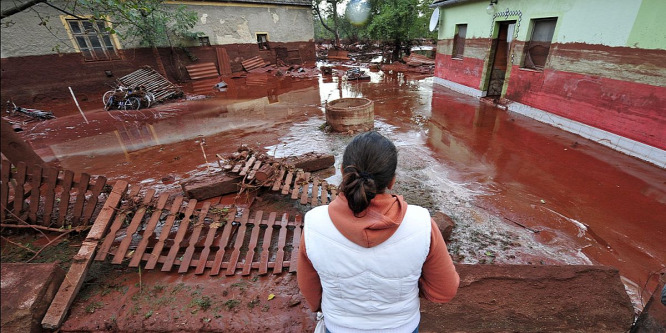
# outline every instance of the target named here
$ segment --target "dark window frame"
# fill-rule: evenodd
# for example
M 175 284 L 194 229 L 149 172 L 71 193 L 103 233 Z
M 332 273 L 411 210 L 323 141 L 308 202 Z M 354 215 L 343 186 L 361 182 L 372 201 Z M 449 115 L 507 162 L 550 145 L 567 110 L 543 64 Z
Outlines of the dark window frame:
M 455 28 L 455 33 L 453 42 L 452 59 L 462 59 L 464 55 L 464 52 L 466 36 L 467 24 L 457 24 Z M 462 29 L 462 34 L 461 32 Z
M 525 45 L 522 69 L 523 68 L 541 71 L 545 68 L 550 54 L 550 49 L 557 23 L 557 17 L 550 17 L 546 18 L 531 19 L 531 25 L 532 29 L 529 40 Z M 548 36 L 550 38 L 544 38 L 544 35 Z
M 269 46 L 268 33 L 256 33 L 257 44 L 260 50 L 269 50 L 270 48 Z
M 68 19 L 66 21 L 69 30 L 73 38 L 75 45 L 83 56 L 85 61 L 102 61 L 119 60 L 120 57 L 115 44 L 113 43 L 111 33 L 105 28 L 107 27 L 104 21 L 97 21 L 85 19 Z

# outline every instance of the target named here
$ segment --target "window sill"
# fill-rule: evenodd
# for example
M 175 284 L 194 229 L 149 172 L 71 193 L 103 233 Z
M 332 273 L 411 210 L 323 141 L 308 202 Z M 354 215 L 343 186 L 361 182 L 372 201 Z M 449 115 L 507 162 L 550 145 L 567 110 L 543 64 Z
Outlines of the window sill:
M 463 61 L 463 57 L 452 57 L 452 60 Z

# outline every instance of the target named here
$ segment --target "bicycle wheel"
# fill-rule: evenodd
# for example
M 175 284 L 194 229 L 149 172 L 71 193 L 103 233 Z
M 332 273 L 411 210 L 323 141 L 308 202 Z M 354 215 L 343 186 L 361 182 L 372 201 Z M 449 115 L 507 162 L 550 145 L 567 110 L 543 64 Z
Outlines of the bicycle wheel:
M 130 97 L 125 101 L 124 105 L 124 109 L 127 110 L 139 110 L 141 106 L 141 99 L 136 97 Z
M 108 99 L 104 106 L 104 110 L 108 111 L 114 107 L 117 103 L 117 102 L 114 95 L 111 95 Z
M 103 105 L 106 107 L 108 104 L 110 99 L 114 94 L 115 92 L 112 90 L 111 90 L 104 93 L 102 99 Z

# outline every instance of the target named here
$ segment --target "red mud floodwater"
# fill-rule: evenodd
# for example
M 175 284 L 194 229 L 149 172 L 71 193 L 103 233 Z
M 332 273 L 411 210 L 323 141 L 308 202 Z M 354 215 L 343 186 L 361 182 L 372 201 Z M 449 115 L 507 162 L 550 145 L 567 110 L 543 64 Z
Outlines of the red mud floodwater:
M 139 111 L 102 111 L 101 103 L 90 102 L 83 105 L 89 124 L 84 121 L 73 104 L 51 107 L 58 119 L 24 124 L 22 134 L 45 160 L 73 171 L 105 176 L 111 180 L 123 179 L 165 191 L 180 191 L 179 181 L 218 169 L 215 154 L 223 156 L 243 144 L 265 149 L 268 154 L 282 156 L 313 151 L 331 152 L 339 159 L 351 135 L 322 132 L 325 101 L 345 97 L 365 97 L 375 101 L 375 128 L 396 142 L 400 156 L 397 191 L 405 190 L 407 200 L 451 215 L 458 224 L 449 247 L 456 260 L 463 263 L 488 263 L 599 264 L 617 267 L 632 298 L 639 309 L 641 289 L 655 289 L 656 273 L 666 268 L 666 171 L 577 136 L 500 109 L 433 84 L 431 78 L 379 72 L 371 74 L 371 81 L 347 82 L 339 76 L 301 79 L 260 74 L 234 79 L 225 79 L 229 86 L 227 91 L 213 93 L 211 83 L 210 98 L 178 101 Z M 340 182 L 337 174 L 328 178 L 331 183 Z

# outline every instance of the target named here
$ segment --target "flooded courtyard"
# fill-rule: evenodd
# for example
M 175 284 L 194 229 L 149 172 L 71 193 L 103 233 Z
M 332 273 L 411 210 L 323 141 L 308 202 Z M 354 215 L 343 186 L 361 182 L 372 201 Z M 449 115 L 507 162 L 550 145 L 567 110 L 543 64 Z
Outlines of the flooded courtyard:
M 448 249 L 458 263 L 559 264 L 600 264 L 618 268 L 635 306 L 641 308 L 641 297 L 649 297 L 643 290 L 654 291 L 659 271 L 664 271 L 666 254 L 666 171 L 588 140 L 433 84 L 431 77 L 386 72 L 370 73 L 370 81 L 347 81 L 339 74 L 307 78 L 277 77 L 269 73 L 226 79 L 227 91 L 213 91 L 216 81 L 197 82 L 185 87 L 189 98 L 137 111 L 103 111 L 101 102 L 91 101 L 83 105 L 88 124 L 73 105 L 51 106 L 58 119 L 24 124 L 21 134 L 46 161 L 73 171 L 105 176 L 112 181 L 120 179 L 162 192 L 181 192 L 181 181 L 221 170 L 216 155 L 225 156 L 244 144 L 276 157 L 303 154 L 312 151 L 336 155 L 336 166 L 319 174 L 331 184 L 340 182 L 339 165 L 344 147 L 354 135 L 346 133 L 324 132 L 325 102 L 340 98 L 361 97 L 374 100 L 375 129 L 395 142 L 399 152 L 397 183 L 394 192 L 403 195 L 408 202 L 450 215 L 457 223 Z

